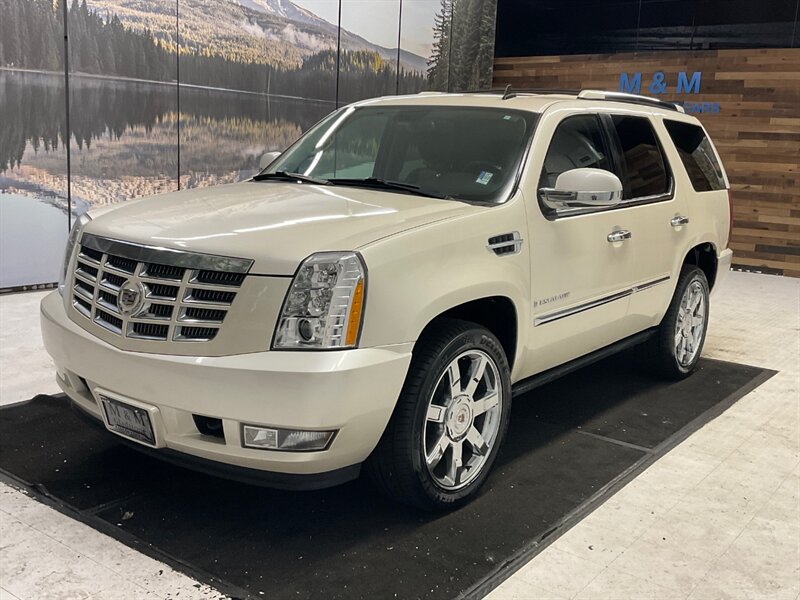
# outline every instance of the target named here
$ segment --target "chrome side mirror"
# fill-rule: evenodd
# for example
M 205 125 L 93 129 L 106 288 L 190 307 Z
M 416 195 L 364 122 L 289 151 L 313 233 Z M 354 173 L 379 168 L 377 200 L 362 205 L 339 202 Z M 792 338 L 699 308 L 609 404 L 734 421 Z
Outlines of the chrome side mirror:
M 274 151 L 264 153 L 260 158 L 259 163 L 259 169 L 263 169 L 268 166 L 281 155 L 282 152 Z
M 602 207 L 607 208 L 613 207 L 619 204 L 622 198 L 622 184 L 619 178 L 614 174 L 604 170 L 595 168 L 579 168 L 566 171 L 560 174 L 557 179 L 554 188 L 540 188 L 539 192 L 540 198 L 544 205 L 558 214 L 578 212 L 582 209 Z

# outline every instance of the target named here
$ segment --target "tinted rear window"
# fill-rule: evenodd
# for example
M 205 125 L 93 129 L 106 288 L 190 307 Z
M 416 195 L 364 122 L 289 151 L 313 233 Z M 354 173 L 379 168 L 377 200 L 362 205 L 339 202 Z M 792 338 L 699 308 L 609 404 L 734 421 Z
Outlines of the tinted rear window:
M 668 194 L 670 186 L 670 178 L 665 165 L 665 161 L 659 144 L 649 119 L 642 117 L 636 117 L 613 115 L 612 120 L 617 133 L 624 160 L 624 171 L 623 184 L 625 188 L 623 196 L 627 199 L 633 199 Z
M 699 192 L 725 189 L 726 185 L 720 164 L 703 129 L 697 125 L 675 121 L 665 120 L 665 126 L 678 152 L 695 191 Z

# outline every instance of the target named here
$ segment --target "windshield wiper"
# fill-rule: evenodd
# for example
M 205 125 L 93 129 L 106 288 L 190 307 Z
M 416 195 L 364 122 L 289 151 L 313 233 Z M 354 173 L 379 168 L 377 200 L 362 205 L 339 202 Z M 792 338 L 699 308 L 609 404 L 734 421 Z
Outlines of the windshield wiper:
M 320 185 L 327 185 L 331 184 L 328 180 L 305 175 L 304 174 L 284 171 L 277 171 L 279 172 L 259 174 L 253 177 L 253 181 L 263 181 L 267 180 L 286 181 L 309 183 Z
M 331 178 L 328 182 L 334 185 L 340 185 L 358 187 L 364 187 L 394 191 L 401 191 L 422 196 L 440 199 L 451 199 L 451 196 L 424 191 L 417 185 L 409 183 L 388 180 L 372 177 L 360 179 L 356 178 Z

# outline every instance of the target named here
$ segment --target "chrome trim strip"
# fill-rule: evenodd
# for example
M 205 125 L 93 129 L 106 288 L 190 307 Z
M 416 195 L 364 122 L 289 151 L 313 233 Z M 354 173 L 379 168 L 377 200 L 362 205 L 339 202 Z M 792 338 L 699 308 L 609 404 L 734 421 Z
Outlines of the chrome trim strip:
M 84 232 L 80 244 L 103 253 L 124 257 L 139 262 L 160 264 L 191 269 L 223 271 L 239 273 L 247 273 L 253 264 L 254 260 L 192 252 L 162 247 L 149 246 L 115 239 L 101 237 Z
M 623 199 L 617 205 L 602 207 L 585 207 L 563 208 L 556 211 L 553 209 L 546 209 L 543 213 L 548 220 L 552 220 L 570 217 L 624 209 L 658 202 L 673 200 L 675 193 L 674 175 L 668 170 L 670 177 L 670 185 L 667 192 L 660 194 Z M 540 205 L 544 204 L 541 194 L 539 189 L 537 195 Z
M 564 309 L 539 317 L 534 320 L 534 326 L 538 326 L 544 324 L 564 318 L 594 308 L 601 306 L 606 304 L 629 296 L 634 292 L 631 288 L 620 292 L 579 305 L 570 308 Z
M 637 292 L 653 287 L 670 279 L 669 275 L 659 278 L 586 303 L 563 309 L 538 317 L 534 319 L 534 327 L 548 323 L 592 309 L 629 296 Z
M 81 305 L 77 300 L 73 299 L 72 304 L 75 309 L 87 318 L 91 318 L 91 310 L 88 310 Z M 92 304 L 89 301 L 88 304 Z
M 632 288 L 633 292 L 637 292 L 648 289 L 657 285 L 665 282 L 669 280 L 671 276 L 667 275 L 656 279 L 639 285 Z
M 95 268 L 100 268 L 100 262 L 93 259 L 87 255 L 83 254 L 84 253 L 79 253 L 77 257 L 78 261 L 82 262 L 86 264 Z

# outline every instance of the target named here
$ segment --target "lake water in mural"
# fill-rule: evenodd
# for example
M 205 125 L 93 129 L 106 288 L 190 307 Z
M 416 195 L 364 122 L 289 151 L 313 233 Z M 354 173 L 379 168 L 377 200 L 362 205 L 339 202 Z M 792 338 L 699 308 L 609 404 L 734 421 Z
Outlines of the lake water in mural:
M 70 77 L 71 99 L 72 197 L 94 206 L 176 189 L 178 180 L 178 139 L 181 145 L 180 174 L 182 188 L 234 181 L 254 172 L 263 151 L 283 149 L 334 107 L 329 102 L 275 97 L 249 93 L 180 86 L 180 133 L 178 126 L 178 91 L 175 85 L 75 75 Z M 0 190 L 16 186 L 15 192 L 31 195 L 44 191 L 62 196 L 66 189 L 64 136 L 65 126 L 63 75 L 0 70 L 0 120 L 4 125 L 0 134 Z
M 77 214 L 89 208 L 177 189 L 179 177 L 182 188 L 211 185 L 244 179 L 255 173 L 260 155 L 267 150 L 281 150 L 293 142 L 302 132 L 334 108 L 330 102 L 273 97 L 257 94 L 180 86 L 180 133 L 178 126 L 178 91 L 175 85 L 71 75 L 71 169 L 72 213 Z M 6 233 L 19 226 L 34 227 L 39 222 L 63 221 L 59 228 L 66 230 L 67 200 L 66 152 L 64 142 L 66 128 L 63 75 L 0 70 L 0 208 L 2 212 L 4 245 L 1 286 L 54 282 L 53 267 L 20 279 L 9 270 L 19 251 L 8 245 Z M 44 243 L 42 252 L 51 253 L 44 241 L 53 238 L 50 228 L 27 236 Z M 181 150 L 179 174 L 178 138 Z
M 46 198 L 37 198 L 16 194 L 3 193 L 0 197 L 0 288 L 15 287 L 28 284 L 32 281 L 44 283 L 57 281 L 64 247 L 68 235 L 67 215 L 65 211 Z

